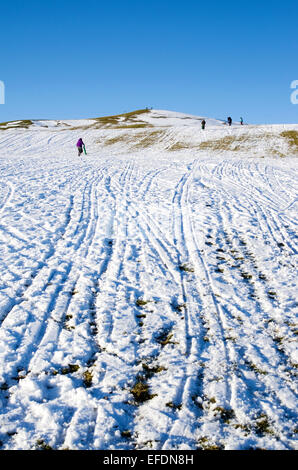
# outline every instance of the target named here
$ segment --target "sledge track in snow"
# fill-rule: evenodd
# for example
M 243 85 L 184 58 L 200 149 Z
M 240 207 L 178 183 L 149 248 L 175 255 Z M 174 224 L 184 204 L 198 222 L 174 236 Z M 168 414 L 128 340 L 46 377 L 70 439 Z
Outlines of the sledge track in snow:
M 262 274 L 262 268 L 258 266 L 256 253 L 254 255 L 254 248 L 246 234 L 238 231 L 237 224 L 231 214 L 237 214 L 238 200 L 237 198 L 237 204 L 233 204 L 234 194 L 229 194 L 229 205 L 225 199 L 223 204 L 220 200 L 221 188 L 218 193 L 221 208 L 215 208 L 216 214 L 221 215 L 221 222 L 220 219 L 212 226 L 219 228 L 219 232 L 216 245 L 221 254 L 227 255 L 229 248 L 233 248 L 233 253 L 237 253 L 237 257 L 242 263 L 241 270 L 243 275 L 247 273 L 242 282 L 237 284 L 237 298 L 241 291 L 241 284 L 247 286 L 248 291 L 244 296 L 246 306 L 247 310 L 252 308 L 257 308 L 256 313 L 253 317 L 255 322 L 258 317 L 258 312 L 263 312 L 262 317 L 267 311 L 267 322 L 273 322 L 271 310 L 276 309 L 275 300 L 272 301 L 270 310 L 268 306 L 267 291 L 269 291 L 269 287 Z M 272 229 L 268 217 L 264 216 L 259 225 L 262 230 L 262 237 L 266 241 L 263 234 L 270 234 L 274 243 L 270 245 L 274 250 L 280 252 L 279 242 L 276 239 L 275 233 L 279 234 L 279 229 L 277 225 Z M 283 367 L 287 361 L 280 357 L 280 351 L 276 348 L 272 342 L 272 336 L 267 333 L 265 328 L 265 333 L 261 332 L 259 344 L 271 341 L 272 350 L 275 350 L 275 354 L 279 363 Z M 253 214 L 253 209 L 257 214 L 260 223 L 260 216 L 264 211 L 260 203 L 256 203 L 252 198 L 248 198 L 248 201 L 244 201 L 244 204 L 249 204 L 249 213 Z M 234 363 L 241 364 L 241 357 L 233 347 L 233 343 L 228 342 L 230 350 L 233 351 L 232 356 L 236 359 Z M 225 263 L 222 275 L 223 279 L 230 276 L 229 282 L 231 283 L 235 278 L 231 271 L 227 272 L 228 267 Z M 259 355 L 258 363 L 266 365 L 265 369 L 269 366 L 272 359 L 270 355 L 266 358 Z M 270 377 L 274 377 L 279 386 L 282 388 L 282 384 L 273 366 L 270 371 Z M 229 243 L 225 246 L 218 244 L 219 233 L 224 234 L 224 240 Z M 298 392 L 289 382 L 289 394 Z M 245 329 L 247 335 L 253 329 L 252 325 Z M 288 380 L 287 374 L 280 372 L 286 383 Z M 294 254 L 295 251 L 288 241 L 288 246 Z M 264 393 L 270 395 L 270 384 L 268 388 Z M 261 406 L 260 415 L 267 410 Z M 229 312 L 229 305 L 221 311 Z M 238 380 L 235 375 L 234 382 L 236 386 Z M 267 372 L 260 370 L 260 374 L 267 374 Z M 287 407 L 286 403 L 281 401 L 282 406 Z M 259 405 L 256 401 L 256 411 L 258 411 Z M 214 198 L 212 205 L 218 204 Z M 237 397 L 237 388 L 233 394 Z M 263 331 L 263 324 L 264 318 L 261 321 Z M 249 301 L 252 305 L 249 308 Z M 232 167 L 233 163 L 228 165 Z M 243 318 L 250 319 L 247 316 Z M 249 356 L 247 360 L 249 365 Z M 236 265 L 233 270 L 238 267 Z M 252 297 L 252 301 L 248 299 Z M 257 352 L 256 348 L 253 352 Z M 245 191 L 245 198 L 247 194 Z M 237 409 L 235 411 L 237 416 Z M 289 409 L 290 415 L 292 413 Z
M 9 183 L 4 184 L 9 187 L 6 195 L 4 191 L 4 197 L 1 202 L 1 199 L 0 201 L 0 214 L 4 211 L 5 207 L 9 201 L 13 194 L 14 190 L 14 186 L 9 182 Z M 3 191 L 3 190 L 0 186 L 1 195 Z
M 64 289 L 73 266 L 77 272 L 77 267 L 70 256 L 68 261 L 63 258 L 69 251 L 75 254 L 75 257 L 83 255 L 80 252 L 83 241 L 93 236 L 94 229 L 92 220 L 85 225 L 85 230 L 81 230 L 83 218 L 88 220 L 91 214 L 90 202 L 92 187 L 86 184 L 83 192 L 83 196 L 81 206 L 81 217 L 71 225 L 72 218 L 68 217 L 63 236 L 58 242 L 54 251 L 46 258 L 40 270 L 35 273 L 31 283 L 22 294 L 22 299 L 19 300 L 6 315 L 6 324 L 9 320 L 8 315 L 18 316 L 16 309 L 25 309 L 28 302 L 34 319 L 33 325 L 23 337 L 27 339 L 24 344 L 14 345 L 22 352 L 14 363 L 13 369 L 9 374 L 15 374 L 18 367 L 25 368 L 34 353 L 33 347 L 37 349 L 36 354 L 40 355 L 39 347 L 48 328 L 52 329 L 52 325 L 47 325 L 47 322 L 61 322 L 63 318 L 64 312 L 55 319 L 55 311 L 56 305 L 59 305 L 60 296 L 66 295 Z M 45 298 L 44 312 L 40 318 L 37 310 L 30 297 L 34 298 L 37 294 L 40 303 L 40 296 Z M 87 205 L 87 217 L 83 217 L 84 205 Z M 75 241 L 71 243 L 71 250 L 66 249 L 70 239 Z M 87 254 L 88 245 L 83 254 Z M 65 304 L 68 305 L 68 301 L 63 299 Z M 6 326 L 2 322 L 2 328 Z
M 188 406 L 189 397 L 186 392 L 189 387 L 189 380 L 192 380 L 192 375 L 196 373 L 193 369 L 191 375 L 189 367 L 193 367 L 189 360 L 190 353 L 197 354 L 197 351 L 193 351 L 192 338 L 194 334 L 192 330 L 194 326 L 192 323 L 194 319 L 190 319 L 192 307 L 191 304 L 199 300 L 193 298 L 192 294 L 186 292 L 186 283 L 183 278 L 183 274 L 179 267 L 181 264 L 181 255 L 176 243 L 170 243 L 169 239 L 160 229 L 154 219 L 143 210 L 142 215 L 138 214 L 141 223 L 140 228 L 145 236 L 144 240 L 147 244 L 148 249 L 152 251 L 152 245 L 158 247 L 153 251 L 156 261 L 160 260 L 164 267 L 161 273 L 165 278 L 169 277 L 170 280 L 176 288 L 176 298 L 181 298 L 183 302 L 180 308 L 183 312 L 182 318 L 176 314 L 170 317 L 172 324 L 172 331 L 178 328 L 181 329 L 181 323 L 183 326 L 184 336 L 182 345 L 179 343 L 177 351 L 178 357 L 175 353 L 168 368 L 176 367 L 179 362 L 179 379 L 176 375 L 176 385 L 172 384 L 167 393 L 169 402 L 173 403 L 173 406 Z M 154 427 L 153 423 L 150 424 L 150 412 L 148 415 L 148 404 L 140 407 L 138 413 L 138 417 L 147 422 L 147 426 Z M 177 213 L 177 205 L 175 199 L 180 196 L 181 180 L 176 187 L 173 200 L 174 204 L 174 220 L 181 217 L 179 208 Z M 168 423 L 166 432 L 170 435 L 175 426 L 177 417 L 174 412 L 172 420 Z M 162 448 L 167 443 L 163 443 L 163 439 L 159 439 L 159 444 L 158 448 Z M 161 362 L 163 356 L 161 351 L 159 354 Z M 174 337 L 174 341 L 179 338 L 176 333 Z M 142 441 L 137 444 L 142 448 Z M 153 416 L 158 411 L 154 410 Z M 170 303 L 171 299 L 170 297 L 167 302 Z M 157 172 L 154 177 L 161 173 Z M 178 302 L 176 307 L 180 307 Z M 182 354 L 183 360 L 180 359 Z M 165 372 L 165 380 L 167 372 Z M 185 176 L 182 179 L 184 182 Z

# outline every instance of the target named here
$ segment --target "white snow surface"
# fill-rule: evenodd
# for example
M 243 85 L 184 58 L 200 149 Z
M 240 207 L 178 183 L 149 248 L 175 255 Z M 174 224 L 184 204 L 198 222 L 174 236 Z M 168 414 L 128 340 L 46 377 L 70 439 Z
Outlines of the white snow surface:
M 284 450 L 297 449 L 297 229 L 297 154 L 280 135 L 284 131 L 298 130 L 298 125 L 226 126 L 222 121 L 207 119 L 206 131 L 201 130 L 199 117 L 159 110 L 151 110 L 127 121 L 124 117 L 116 118 L 119 126 L 94 120 L 66 121 L 35 121 L 26 129 L 19 123 L 0 129 L 0 444 L 3 450 L 56 449 L 157 449 L 265 449 Z M 75 145 L 80 136 L 85 142 L 88 154 L 78 157 Z M 136 121 L 144 127 L 133 127 Z

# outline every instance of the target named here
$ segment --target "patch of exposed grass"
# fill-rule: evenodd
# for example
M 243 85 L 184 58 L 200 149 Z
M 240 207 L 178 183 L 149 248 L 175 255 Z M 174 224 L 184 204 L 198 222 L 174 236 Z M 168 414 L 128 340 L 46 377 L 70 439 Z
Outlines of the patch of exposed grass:
M 182 313 L 184 312 L 186 308 L 186 304 L 185 303 L 181 303 L 172 302 L 172 304 L 171 305 L 173 309 L 177 312 Z
M 266 434 L 270 434 L 270 435 L 274 434 L 272 428 L 271 428 L 269 420 L 266 414 L 265 413 L 261 413 L 263 414 L 260 414 L 255 423 L 254 426 L 255 431 L 258 435 L 262 436 Z
M 117 125 L 119 122 L 119 116 L 109 116 L 105 117 L 95 118 L 94 120 L 101 124 L 105 125 L 106 124 Z
M 175 343 L 171 341 L 173 335 L 174 334 L 170 333 L 170 329 L 164 329 L 155 337 L 156 341 L 163 347 L 167 345 L 168 344 L 175 344 Z
M 137 318 L 139 319 L 146 318 L 146 314 L 137 314 L 136 317 Z
M 36 441 L 36 448 L 39 450 L 45 450 L 50 451 L 48 450 L 53 450 L 53 448 L 49 445 L 42 439 L 40 439 Z
M 172 343 L 171 339 L 173 336 L 173 334 L 170 334 L 166 336 L 165 339 L 163 339 L 159 338 L 159 343 L 163 346 L 167 345 L 168 344 L 173 344 L 173 341 Z
M 269 290 L 268 292 L 267 290 L 267 294 L 270 299 L 275 300 L 276 300 L 277 294 L 275 291 L 271 290 Z
M 74 373 L 79 370 L 80 366 L 76 364 L 69 364 L 69 365 L 58 370 L 54 369 L 51 370 L 51 374 L 55 376 L 59 374 L 65 375 L 69 374 Z
M 243 272 L 243 270 L 240 274 L 242 278 L 246 280 L 250 280 L 252 279 L 252 275 L 246 272 Z
M 91 371 L 87 370 L 83 373 L 83 382 L 86 388 L 90 387 L 92 384 L 93 376 Z
M 73 296 L 79 293 L 79 291 L 77 289 L 73 288 L 70 292 L 69 290 L 69 294 L 72 296 Z
M 138 307 L 142 307 L 148 304 L 151 301 L 147 301 L 141 298 L 138 298 L 136 301 L 136 306 Z
M 166 406 L 175 410 L 180 410 L 182 408 L 182 404 L 176 404 L 172 402 L 168 402 L 167 404 L 166 402 Z
M 238 152 L 242 150 L 247 150 L 250 148 L 255 148 L 259 140 L 264 141 L 270 142 L 276 135 L 265 132 L 259 135 L 249 136 L 239 135 L 227 136 L 213 140 L 204 141 L 200 143 L 198 147 L 200 150 L 223 151 Z M 291 130 L 289 135 L 282 136 L 286 138 L 290 141 L 294 146 L 296 141 L 295 130 L 293 135 Z M 272 148 L 270 152 L 278 156 L 285 156 L 275 148 Z
M 274 156 L 282 158 L 286 157 L 286 155 L 278 150 L 274 149 L 272 149 L 271 152 Z
M 130 391 L 134 397 L 135 401 L 138 403 L 142 403 L 146 401 L 151 399 L 157 395 L 155 394 L 150 394 L 149 391 L 149 385 L 142 381 L 138 381 Z
M 19 121 L 11 121 L 0 123 L 0 130 L 15 129 L 27 129 L 34 123 L 30 120 L 23 120 Z
M 277 335 L 272 338 L 275 343 L 276 343 L 277 347 L 283 349 L 283 343 L 285 340 L 285 338 L 281 336 L 277 336 Z
M 233 428 L 241 430 L 246 436 L 250 434 L 251 433 L 251 429 L 249 425 L 248 424 L 236 423 L 234 424 L 232 424 Z
M 222 138 L 210 141 L 207 141 L 203 142 L 199 145 L 199 149 L 202 150 L 228 151 L 238 151 L 242 148 L 240 148 L 239 144 L 246 142 L 248 139 L 245 137 L 227 136 Z
M 155 127 L 152 124 L 148 123 L 135 123 L 137 124 L 122 125 L 116 126 L 115 129 L 131 129 L 146 128 L 150 128 Z
M 138 139 L 138 143 L 137 141 L 134 146 L 136 148 L 147 148 L 155 144 L 164 133 L 164 131 L 162 130 L 154 130 L 156 131 L 152 131 L 135 136 L 136 140 Z
M 185 264 L 180 264 L 179 266 L 179 270 L 183 272 L 194 272 L 194 268 L 188 264 L 184 263 Z
M 216 414 L 214 415 L 219 415 L 221 420 L 224 422 L 228 424 L 229 423 L 231 419 L 235 418 L 235 414 L 233 410 L 232 409 L 228 409 L 218 406 L 212 411 Z
M 224 269 L 222 267 L 218 266 L 215 268 L 215 272 L 218 273 L 222 274 L 224 271 Z
M 245 361 L 249 369 L 254 372 L 261 375 L 266 375 L 269 373 L 261 369 L 253 363 L 250 361 L 247 360 Z
M 150 378 L 155 374 L 159 373 L 166 370 L 163 366 L 151 366 L 151 368 L 148 364 L 144 363 L 143 362 L 142 366 L 144 373 L 145 379 L 149 379 Z
M 141 132 L 135 134 L 131 134 L 125 133 L 126 134 L 121 134 L 112 138 L 105 140 L 104 145 L 108 146 L 123 142 L 127 144 L 131 144 L 133 148 L 140 149 L 149 147 L 155 144 L 164 133 L 164 131 L 157 130 L 153 131 Z M 117 127 L 117 129 L 122 129 L 144 127 L 148 127 L 150 126 L 145 126 L 137 124 L 137 125 Z
M 283 131 L 280 135 L 287 140 L 287 142 L 291 148 L 294 152 L 298 152 L 298 131 L 292 130 L 288 130 L 290 131 Z
M 93 118 L 96 122 L 102 125 L 116 125 L 120 123 L 129 122 L 134 121 L 139 115 L 144 114 L 149 112 L 149 109 L 140 109 L 142 110 L 138 110 L 130 112 L 117 115 L 107 116 L 97 118 Z
M 61 374 L 65 375 L 70 373 L 74 373 L 74 372 L 78 371 L 79 367 L 79 365 L 75 364 L 69 364 L 68 366 L 61 369 Z
M 104 145 L 107 146 L 112 145 L 123 142 L 129 142 L 131 137 L 126 134 L 121 134 L 121 135 L 105 140 Z
M 217 444 L 213 442 L 208 438 L 204 436 L 205 437 L 201 437 L 198 441 L 198 449 L 207 450 L 215 450 L 213 451 L 219 450 L 223 450 L 224 448 L 225 447 L 220 444 Z
M 192 150 L 195 146 L 189 143 L 183 142 L 176 142 L 176 143 L 172 145 L 172 146 L 168 148 L 168 151 L 176 151 L 188 149 L 192 148 Z

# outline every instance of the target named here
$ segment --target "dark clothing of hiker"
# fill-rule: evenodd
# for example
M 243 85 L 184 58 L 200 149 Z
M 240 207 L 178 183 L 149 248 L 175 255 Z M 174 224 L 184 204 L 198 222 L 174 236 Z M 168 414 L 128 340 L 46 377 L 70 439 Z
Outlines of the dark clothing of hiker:
M 202 120 L 201 123 L 202 129 L 204 130 L 206 125 L 206 121 L 204 120 Z
M 229 126 L 233 125 L 232 124 L 232 118 L 230 117 L 228 117 L 227 121 Z
M 244 123 L 242 116 L 240 119 L 240 124 L 243 125 L 243 121 Z
M 80 156 L 82 154 L 83 150 L 83 146 L 85 145 L 82 139 L 83 138 L 80 138 L 77 143 L 76 145 L 78 149 L 78 156 Z

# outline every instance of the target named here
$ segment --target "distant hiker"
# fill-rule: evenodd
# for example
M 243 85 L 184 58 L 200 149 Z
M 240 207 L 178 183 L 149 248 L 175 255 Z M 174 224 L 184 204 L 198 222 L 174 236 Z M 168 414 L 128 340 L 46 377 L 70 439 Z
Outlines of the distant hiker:
M 240 117 L 240 123 L 242 126 L 244 122 L 242 117 Z
M 233 125 L 232 124 L 232 118 L 230 117 L 228 117 L 227 120 L 229 126 Z
M 80 156 L 82 154 L 83 150 L 83 148 L 85 145 L 82 139 L 83 138 L 80 138 L 77 143 L 76 145 L 78 149 L 78 156 Z
M 201 126 L 204 131 L 206 125 L 206 121 L 203 119 L 201 122 Z

